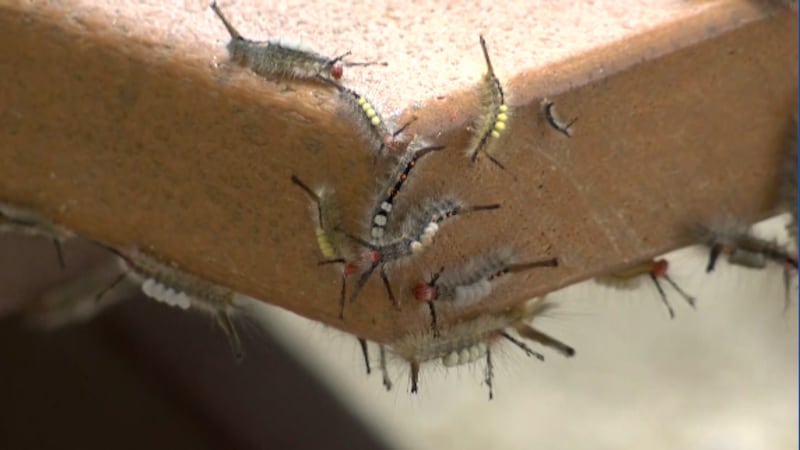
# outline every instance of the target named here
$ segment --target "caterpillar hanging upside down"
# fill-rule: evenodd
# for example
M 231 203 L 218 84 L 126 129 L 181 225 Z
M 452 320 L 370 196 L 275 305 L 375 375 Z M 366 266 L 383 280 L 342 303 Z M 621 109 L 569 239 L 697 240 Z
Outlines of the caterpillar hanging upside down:
M 788 249 L 788 245 L 782 245 L 772 240 L 761 238 L 753 234 L 749 226 L 739 221 L 730 219 L 716 221 L 710 225 L 694 224 L 689 231 L 697 242 L 710 248 L 706 273 L 712 272 L 720 255 L 726 255 L 729 263 L 735 265 L 753 269 L 765 269 L 768 261 L 772 261 L 783 268 L 785 294 L 785 308 L 790 304 L 790 277 L 797 272 L 798 262 L 796 248 Z
M 147 297 L 180 309 L 201 311 L 210 314 L 225 334 L 236 359 L 240 361 L 245 357 L 241 341 L 234 323 L 235 316 L 243 312 L 242 307 L 247 298 L 230 289 L 182 271 L 138 250 L 121 250 L 104 244 L 100 244 L 118 256 L 123 264 L 123 272 L 103 290 L 94 297 L 98 303 L 103 297 L 125 279 L 131 279 L 140 285 L 142 291 Z
M 507 275 L 541 267 L 558 267 L 558 258 L 551 258 L 535 261 L 519 263 L 512 262 L 513 258 L 511 250 L 503 249 L 472 259 L 464 266 L 448 271 L 441 270 L 433 275 L 428 283 L 418 283 L 413 290 L 414 297 L 420 302 L 427 303 L 431 317 L 431 325 L 434 335 L 438 335 L 437 313 L 435 307 L 435 303 L 448 304 L 456 308 L 464 308 L 477 303 L 492 293 L 494 282 Z
M 492 314 L 481 314 L 471 319 L 442 328 L 437 336 L 428 328 L 416 333 L 411 333 L 388 345 L 389 349 L 408 363 L 411 371 L 411 393 L 418 392 L 420 365 L 439 359 L 446 368 L 472 363 L 482 358 L 486 360 L 485 382 L 489 389 L 489 399 L 493 398 L 493 373 L 492 350 L 500 340 L 508 340 L 528 355 L 543 361 L 545 356 L 531 348 L 521 339 L 527 339 L 556 351 L 567 357 L 572 357 L 576 353 L 573 348 L 534 328 L 529 322 L 551 310 L 555 305 L 543 299 L 526 301 L 506 311 Z M 521 338 L 515 337 L 512 332 Z
M 505 96 L 501 83 L 495 75 L 484 37 L 480 34 L 480 43 L 487 67 L 487 71 L 479 87 L 481 98 L 481 114 L 476 120 L 473 126 L 473 138 L 468 148 L 467 154 L 473 162 L 477 160 L 479 153 L 485 154 L 488 159 L 500 168 L 505 170 L 505 166 L 492 155 L 493 141 L 499 139 L 502 132 L 506 129 L 509 115 L 508 107 L 505 102 Z
M 681 289 L 678 285 L 668 274 L 669 262 L 664 259 L 652 259 L 629 267 L 623 270 L 595 278 L 598 283 L 621 289 L 634 289 L 639 287 L 639 283 L 643 276 L 648 276 L 656 287 L 663 303 L 667 309 L 671 319 L 675 317 L 674 310 L 668 301 L 665 293 L 658 279 L 663 279 L 675 289 L 690 306 L 695 307 L 696 299 Z
M 351 66 L 388 65 L 384 62 L 347 62 L 343 59 L 350 55 L 349 51 L 334 58 L 330 58 L 320 54 L 298 41 L 286 38 L 274 38 L 267 41 L 256 41 L 244 38 L 226 18 L 214 0 L 209 6 L 223 23 L 230 35 L 231 39 L 227 46 L 231 59 L 238 64 L 249 68 L 259 75 L 265 77 L 274 76 L 288 78 L 334 82 L 342 77 L 344 66 Z
M 315 191 L 299 179 L 296 175 L 292 175 L 291 180 L 295 185 L 302 189 L 314 204 L 316 212 L 316 221 L 315 232 L 317 244 L 324 259 L 318 265 L 341 264 L 341 285 L 339 302 L 340 306 L 339 318 L 343 319 L 346 291 L 346 278 L 356 272 L 358 265 L 353 261 L 354 253 L 345 234 L 341 230 L 341 218 L 339 206 L 333 195 L 333 191 L 326 187 L 321 187 Z

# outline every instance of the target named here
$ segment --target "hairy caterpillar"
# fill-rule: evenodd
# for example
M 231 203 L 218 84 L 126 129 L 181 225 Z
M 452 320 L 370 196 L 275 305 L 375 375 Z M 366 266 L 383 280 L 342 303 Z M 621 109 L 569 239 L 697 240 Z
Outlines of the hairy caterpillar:
M 706 272 L 713 271 L 717 260 L 720 254 L 726 254 L 730 263 L 746 267 L 759 269 L 764 268 L 768 260 L 775 262 L 787 269 L 797 270 L 797 255 L 789 252 L 776 242 L 755 236 L 747 225 L 735 220 L 722 220 L 710 225 L 696 224 L 691 228 L 691 232 L 697 242 L 710 248 L 710 252 Z
M 481 101 L 481 115 L 477 118 L 473 127 L 473 139 L 468 149 L 467 154 L 474 163 L 480 153 L 484 153 L 494 164 L 503 169 L 506 167 L 491 154 L 491 140 L 499 138 L 502 132 L 506 129 L 509 113 L 501 83 L 495 75 L 488 52 L 484 37 L 480 34 L 480 43 L 487 67 L 487 71 L 480 85 Z
M 532 327 L 529 322 L 553 308 L 554 304 L 539 299 L 522 303 L 504 312 L 479 315 L 471 319 L 442 328 L 438 337 L 429 329 L 424 329 L 419 332 L 408 334 L 392 343 L 388 346 L 393 353 L 399 356 L 410 365 L 411 392 L 416 393 L 418 389 L 420 367 L 424 363 L 439 359 L 446 368 L 467 364 L 485 357 L 486 363 L 485 382 L 489 389 L 489 399 L 493 399 L 493 367 L 491 350 L 496 343 L 502 339 L 510 341 L 528 355 L 544 361 L 544 355 L 528 347 L 526 343 L 511 334 L 512 330 L 520 337 L 550 348 L 567 357 L 572 357 L 575 353 L 573 348 Z
M 362 124 L 362 130 L 364 135 L 370 146 L 371 153 L 376 156 L 383 156 L 386 149 L 390 152 L 398 150 L 404 145 L 397 138 L 415 119 L 411 119 L 398 129 L 393 131 L 391 129 L 392 125 L 382 116 L 371 101 L 364 96 L 349 88 L 343 86 L 337 85 L 341 95 L 354 111 L 358 118 L 358 123 Z
M 137 250 L 124 251 L 101 244 L 119 257 L 123 264 L 123 272 L 110 284 L 95 296 L 95 300 L 99 301 L 112 289 L 127 278 L 137 283 L 145 295 L 154 300 L 185 310 L 189 309 L 206 312 L 212 316 L 225 334 L 237 361 L 242 361 L 244 354 L 240 338 L 233 321 L 235 315 L 240 312 L 245 298 L 231 289 L 216 284 L 163 263 L 155 258 Z
M 572 136 L 571 126 L 579 119 L 576 117 L 567 122 L 564 121 L 557 116 L 554 110 L 554 104 L 551 100 L 544 98 L 541 103 L 544 114 L 547 121 L 554 129 L 563 134 L 568 138 Z
M 345 235 L 340 231 L 341 223 L 340 209 L 330 188 L 322 187 L 315 191 L 310 188 L 295 175 L 291 175 L 291 181 L 305 192 L 315 205 L 317 219 L 315 233 L 318 246 L 324 258 L 318 265 L 335 264 L 341 264 L 340 312 L 339 317 L 343 319 L 346 291 L 346 278 L 355 272 L 357 266 L 352 262 L 353 254 L 352 249 Z
M 621 289 L 633 289 L 638 287 L 642 276 L 646 275 L 650 278 L 657 289 L 663 303 L 667 309 L 671 319 L 675 317 L 674 310 L 668 301 L 665 293 L 658 279 L 663 279 L 673 287 L 684 299 L 690 306 L 695 307 L 696 299 L 682 290 L 674 280 L 667 274 L 669 266 L 668 260 L 662 259 L 654 259 L 636 264 L 623 270 L 595 278 L 598 283 Z
M 14 233 L 32 236 L 43 237 L 51 240 L 54 246 L 58 263 L 61 268 L 65 268 L 65 263 L 62 246 L 63 242 L 74 237 L 74 233 L 59 226 L 54 224 L 46 219 L 31 211 L 4 203 L 0 203 L 0 215 L 3 219 L 0 222 L 0 233 Z
M 360 292 L 374 271 L 378 269 L 390 300 L 399 309 L 399 305 L 393 293 L 386 270 L 388 265 L 409 257 L 421 251 L 432 242 L 442 222 L 456 216 L 478 211 L 492 210 L 499 208 L 499 204 L 472 206 L 467 206 L 460 200 L 454 197 L 444 197 L 442 198 L 431 198 L 424 201 L 408 214 L 402 226 L 400 237 L 388 240 L 382 244 L 371 243 L 352 235 L 348 234 L 351 239 L 367 249 L 362 258 L 369 266 L 361 275 L 350 298 L 350 302 L 354 302 Z
M 512 252 L 508 249 L 503 249 L 470 260 L 465 266 L 446 272 L 442 270 L 432 275 L 428 283 L 418 283 L 413 289 L 414 296 L 418 301 L 427 303 L 431 317 L 431 325 L 434 335 L 438 335 L 437 316 L 435 306 L 435 302 L 445 302 L 457 308 L 461 308 L 473 305 L 491 294 L 493 287 L 493 282 L 504 275 L 523 271 L 539 267 L 558 267 L 558 258 L 552 258 L 536 261 L 520 263 L 512 263 Z
M 443 150 L 446 146 L 434 146 L 426 145 L 423 141 L 415 139 L 408 147 L 385 182 L 376 199 L 370 215 L 370 237 L 373 242 L 379 242 L 383 239 L 393 211 L 396 198 L 408 181 L 411 173 L 416 167 L 419 160 L 426 155 L 438 151 Z
M 344 58 L 350 55 L 349 51 L 332 59 L 318 53 L 309 47 L 295 40 L 286 38 L 274 38 L 267 41 L 256 41 L 244 38 L 223 14 L 215 0 L 209 6 L 223 23 L 232 38 L 226 46 L 232 60 L 238 64 L 249 68 L 261 76 L 273 76 L 330 82 L 334 82 L 342 77 L 344 66 L 388 65 L 384 62 L 344 62 Z

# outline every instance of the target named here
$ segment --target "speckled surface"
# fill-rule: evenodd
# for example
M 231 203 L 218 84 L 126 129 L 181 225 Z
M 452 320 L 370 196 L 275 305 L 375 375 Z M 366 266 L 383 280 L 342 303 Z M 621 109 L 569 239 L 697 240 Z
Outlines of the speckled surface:
M 349 6 L 314 4 L 313 13 L 298 4 L 221 3 L 222 8 L 245 35 L 260 39 L 279 34 L 300 36 L 330 54 L 350 48 L 359 59 L 385 59 L 390 66 L 348 70 L 344 78 L 357 89 L 364 87 L 388 111 L 403 110 L 420 118 L 411 129 L 449 147 L 416 171 L 417 181 L 397 206 L 401 209 L 434 192 L 454 193 L 473 203 L 502 202 L 499 212 L 461 219 L 441 232 L 435 249 L 392 275 L 396 292 L 408 304 L 410 286 L 428 271 L 501 245 L 511 245 L 525 257 L 558 256 L 563 264 L 555 271 L 526 273 L 499 290 L 479 308 L 495 309 L 681 245 L 681 224 L 730 211 L 749 219 L 767 214 L 783 134 L 797 91 L 797 19 L 793 14 L 755 2 L 730 0 L 715 2 L 593 2 L 578 10 L 543 1 L 463 11 L 455 3 L 401 4 L 353 10 Z M 68 227 L 114 244 L 136 244 L 189 270 L 295 312 L 374 339 L 387 339 L 420 322 L 415 310 L 393 313 L 378 281 L 370 283 L 358 303 L 348 308 L 346 323 L 337 319 L 338 272 L 330 267 L 320 267 L 306 197 L 288 182 L 292 172 L 313 184 L 325 182 L 337 189 L 349 229 L 363 228 L 378 173 L 331 90 L 309 84 L 265 81 L 226 63 L 227 33 L 203 1 L 164 7 L 160 2 L 127 4 L 35 1 L 0 5 L 0 48 L 8 55 L 0 76 L 13 89 L 0 91 L 0 155 L 0 191 L 6 200 L 35 208 Z M 485 32 L 498 76 L 505 82 L 514 114 L 499 157 L 510 169 L 504 173 L 482 160 L 473 166 L 461 153 L 477 100 L 470 88 L 483 71 L 477 33 Z M 545 124 L 537 106 L 542 95 L 552 96 L 562 114 L 580 116 L 573 139 L 566 139 Z

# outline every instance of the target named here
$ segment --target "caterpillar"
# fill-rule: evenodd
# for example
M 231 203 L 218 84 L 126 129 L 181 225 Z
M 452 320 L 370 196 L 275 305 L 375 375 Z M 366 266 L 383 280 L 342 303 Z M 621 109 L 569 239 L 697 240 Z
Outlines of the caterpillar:
M 729 263 L 751 268 L 761 269 L 765 267 L 767 261 L 772 261 L 792 271 L 797 269 L 797 255 L 791 253 L 775 242 L 755 236 L 750 230 L 750 226 L 735 220 L 727 219 L 718 221 L 710 225 L 695 224 L 689 229 L 695 241 L 710 248 L 709 258 L 706 268 L 707 273 L 713 271 L 718 257 L 722 254 L 727 254 Z
M 138 250 L 120 250 L 113 247 L 101 244 L 119 257 L 123 265 L 123 272 L 103 290 L 96 294 L 95 301 L 99 302 L 111 290 L 124 280 L 129 279 L 138 284 L 145 295 L 154 300 L 185 310 L 190 309 L 205 312 L 211 315 L 225 334 L 236 359 L 240 362 L 244 357 L 244 353 L 239 335 L 234 323 L 234 315 L 242 312 L 241 308 L 245 297 L 228 288 L 205 280 L 199 277 L 182 271 Z
M 501 133 L 506 129 L 509 115 L 508 107 L 505 102 L 505 96 L 501 83 L 495 75 L 484 37 L 480 34 L 480 43 L 487 67 L 487 71 L 482 80 L 479 88 L 481 96 L 481 114 L 476 120 L 473 126 L 473 139 L 467 150 L 467 154 L 474 163 L 477 159 L 479 154 L 483 153 L 492 162 L 505 171 L 505 166 L 491 154 L 491 141 L 500 137 Z
M 457 308 L 461 308 L 473 305 L 491 294 L 494 282 L 505 275 L 540 267 L 558 267 L 558 259 L 554 258 L 520 263 L 512 263 L 513 258 L 511 250 L 503 249 L 472 259 L 462 267 L 445 272 L 443 269 L 432 275 L 427 283 L 418 283 L 413 289 L 414 298 L 420 302 L 427 303 L 431 317 L 431 325 L 434 335 L 438 335 L 437 316 L 435 306 L 435 302 L 445 302 Z
M 489 399 L 493 399 L 493 375 L 492 349 L 499 340 L 507 340 L 522 350 L 527 355 L 543 361 L 545 356 L 531 349 L 524 341 L 511 334 L 512 331 L 521 338 L 532 341 L 556 351 L 566 357 L 571 357 L 576 353 L 572 347 L 534 328 L 529 323 L 556 306 L 542 298 L 524 302 L 508 310 L 498 313 L 478 315 L 471 319 L 442 328 L 438 336 L 428 329 L 410 333 L 388 345 L 390 350 L 408 363 L 410 367 L 411 392 L 417 394 L 421 364 L 439 359 L 446 368 L 468 364 L 483 358 L 486 362 L 485 377 L 484 381 L 489 390 Z
M 316 224 L 315 233 L 318 246 L 324 259 L 317 265 L 341 264 L 341 285 L 339 302 L 340 306 L 339 318 L 343 320 L 346 291 L 346 280 L 348 276 L 353 274 L 357 267 L 352 261 L 353 257 L 352 249 L 345 235 L 340 231 L 341 225 L 340 209 L 333 195 L 332 190 L 326 187 L 322 187 L 314 191 L 295 175 L 291 175 L 291 182 L 299 187 L 314 203 L 316 211 Z
M 695 307 L 696 299 L 682 290 L 679 286 L 668 274 L 669 264 L 667 260 L 663 259 L 652 259 L 631 266 L 623 270 L 595 278 L 598 283 L 622 289 L 632 289 L 637 287 L 642 276 L 647 275 L 652 281 L 658 291 L 659 295 L 671 318 L 675 317 L 674 311 L 667 299 L 665 292 L 660 284 L 659 279 L 663 279 L 673 287 L 683 298 L 690 306 Z
M 388 65 L 384 62 L 347 62 L 343 59 L 350 55 L 349 51 L 341 55 L 332 58 L 321 55 L 306 45 L 289 38 L 273 38 L 266 41 L 256 41 L 244 38 L 225 16 L 214 0 L 209 6 L 222 22 L 231 38 L 227 46 L 230 57 L 235 63 L 249 68 L 258 75 L 267 77 L 272 76 L 328 82 L 334 82 L 343 76 L 343 66 L 351 66 Z
M 58 263 L 61 269 L 65 269 L 65 262 L 62 245 L 63 242 L 76 236 L 74 233 L 53 223 L 31 211 L 4 203 L 0 203 L 0 217 L 2 217 L 2 221 L 0 221 L 0 233 L 13 233 L 31 236 L 43 237 L 51 240 L 55 250 Z
M 388 265 L 407 258 L 418 253 L 430 244 L 438 231 L 442 222 L 460 215 L 480 211 L 493 210 L 499 208 L 499 204 L 468 206 L 455 197 L 445 197 L 441 198 L 430 198 L 424 201 L 408 214 L 402 226 L 400 236 L 380 244 L 369 242 L 348 233 L 347 236 L 365 248 L 363 259 L 369 266 L 359 278 L 350 298 L 350 303 L 354 302 L 361 290 L 377 268 L 389 297 L 393 305 L 399 309 L 399 304 L 393 293 L 386 269 Z
M 550 99 L 544 98 L 541 103 L 543 112 L 548 123 L 556 130 L 569 138 L 572 136 L 572 132 L 571 128 L 578 119 L 576 117 L 567 122 L 560 119 L 556 114 L 554 110 L 554 104 Z
M 374 103 L 364 96 L 349 88 L 337 84 L 337 87 L 342 97 L 350 106 L 355 113 L 358 121 L 362 126 L 362 130 L 367 142 L 369 143 L 371 152 L 375 157 L 383 156 L 386 151 L 391 152 L 396 151 L 401 149 L 403 145 L 397 138 L 415 119 L 414 117 L 396 130 L 391 129 L 392 125 L 383 117 L 377 109 Z
M 370 214 L 370 235 L 372 242 L 381 242 L 384 236 L 392 214 L 396 198 L 407 183 L 412 172 L 417 166 L 420 159 L 431 153 L 443 150 L 446 146 L 437 146 L 427 145 L 423 140 L 415 139 L 410 144 L 386 180 L 377 197 Z

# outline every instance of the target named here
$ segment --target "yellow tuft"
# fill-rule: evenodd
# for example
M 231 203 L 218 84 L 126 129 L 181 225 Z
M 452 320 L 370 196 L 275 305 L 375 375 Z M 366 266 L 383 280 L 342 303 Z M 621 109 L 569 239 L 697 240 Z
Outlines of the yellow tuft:
M 494 138 L 498 138 L 500 137 L 500 133 L 498 131 L 494 130 L 491 131 L 491 136 Z
M 377 116 L 373 116 L 371 120 L 371 124 L 374 126 L 378 126 L 380 124 L 380 120 Z
M 365 98 L 363 97 L 359 97 L 357 100 L 357 104 L 359 105 L 363 105 L 367 103 Z
M 325 259 L 336 259 L 337 255 L 331 242 L 328 235 L 326 233 L 321 227 L 316 227 L 316 234 L 318 245 L 322 254 Z
M 507 114 L 503 113 L 501 113 L 497 115 L 497 120 L 501 122 L 506 122 L 508 117 Z
M 500 121 L 496 122 L 494 127 L 495 129 L 496 130 L 501 131 L 505 129 L 506 128 L 506 124 L 503 122 Z
M 365 110 L 367 117 L 371 119 L 372 118 L 377 116 L 376 111 L 375 113 L 374 109 L 370 108 L 371 109 Z
M 498 110 L 502 113 L 507 112 L 508 108 L 507 105 L 503 104 L 499 106 Z

